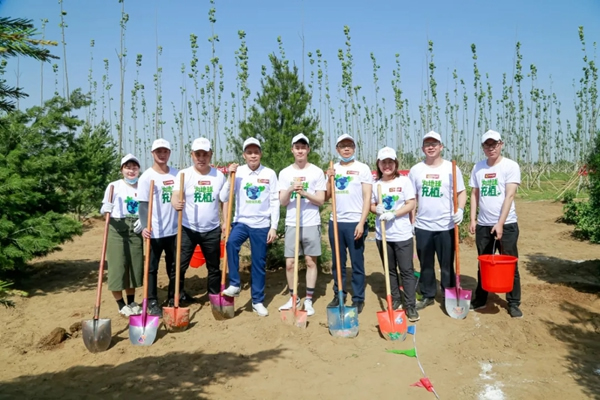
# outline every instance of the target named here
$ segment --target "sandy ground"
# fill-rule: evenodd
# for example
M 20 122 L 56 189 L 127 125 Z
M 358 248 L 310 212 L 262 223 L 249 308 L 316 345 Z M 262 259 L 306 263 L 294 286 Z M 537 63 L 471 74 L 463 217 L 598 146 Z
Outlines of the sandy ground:
M 112 320 L 113 345 L 106 352 L 89 354 L 80 337 L 71 338 L 51 349 L 40 349 L 37 342 L 56 327 L 68 329 L 71 324 L 92 317 L 103 224 L 95 222 L 84 235 L 65 245 L 63 250 L 34 263 L 35 274 L 21 286 L 30 293 L 28 298 L 15 298 L 16 308 L 0 309 L 0 398 L 110 398 L 135 399 L 140 398 L 299 399 L 434 399 L 433 394 L 411 385 L 422 377 L 415 358 L 387 353 L 387 349 L 411 349 L 412 337 L 403 342 L 387 342 L 378 333 L 376 312 L 383 308 L 384 284 L 382 268 L 373 240 L 368 241 L 366 255 L 368 278 L 366 306 L 360 317 L 360 334 L 354 339 L 332 338 L 327 330 L 326 305 L 331 297 L 331 275 L 320 274 L 315 303 L 316 312 L 305 331 L 282 323 L 276 308 L 286 301 L 284 271 L 269 272 L 266 303 L 272 315 L 263 319 L 252 313 L 247 274 L 243 275 L 244 289 L 235 304 L 237 312 L 233 320 L 215 321 L 206 294 L 205 268 L 190 269 L 186 287 L 196 300 L 191 306 L 192 324 L 186 332 L 168 333 L 161 327 L 156 341 L 150 348 L 130 345 L 126 319 L 119 317 L 116 305 L 105 288 L 101 315 Z M 445 315 L 439 303 L 422 311 L 417 327 L 416 340 L 419 358 L 441 399 L 600 399 L 600 247 L 571 239 L 571 227 L 555 222 L 561 213 L 561 205 L 547 202 L 519 202 L 521 271 L 524 319 L 511 319 L 506 312 L 504 295 L 491 295 L 489 307 L 483 312 L 470 312 L 466 320 L 454 320 Z M 476 249 L 463 243 L 461 249 L 463 288 L 475 289 Z M 166 276 L 161 264 L 160 295 L 165 296 Z

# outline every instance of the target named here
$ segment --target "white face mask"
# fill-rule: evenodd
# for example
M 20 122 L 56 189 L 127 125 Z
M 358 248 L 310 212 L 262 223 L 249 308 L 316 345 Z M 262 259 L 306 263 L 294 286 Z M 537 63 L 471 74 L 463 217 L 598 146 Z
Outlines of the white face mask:
M 355 154 L 354 154 L 351 156 L 346 158 L 341 156 L 342 155 L 338 155 L 338 157 L 341 161 L 346 162 L 350 162 L 354 160 L 355 158 Z

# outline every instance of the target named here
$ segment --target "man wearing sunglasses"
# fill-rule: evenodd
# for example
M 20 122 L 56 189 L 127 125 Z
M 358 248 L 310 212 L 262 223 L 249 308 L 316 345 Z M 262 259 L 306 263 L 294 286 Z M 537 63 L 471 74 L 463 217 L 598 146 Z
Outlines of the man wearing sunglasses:
M 476 235 L 476 243 L 478 255 L 492 254 L 497 250 L 504 254 L 518 257 L 517 241 L 519 234 L 514 199 L 521 180 L 520 167 L 515 161 L 501 156 L 503 142 L 500 133 L 489 129 L 482 137 L 482 146 L 486 159 L 479 162 L 473 167 L 469 184 L 472 188 L 471 199 L 470 232 Z M 515 269 L 513 290 L 506 295 L 509 315 L 514 318 L 520 318 L 524 315 L 520 309 L 521 293 L 519 272 L 517 265 Z M 478 283 L 474 299 L 470 307 L 475 310 L 484 308 L 487 302 L 488 292 L 483 289 L 481 283 L 481 273 L 478 268 Z

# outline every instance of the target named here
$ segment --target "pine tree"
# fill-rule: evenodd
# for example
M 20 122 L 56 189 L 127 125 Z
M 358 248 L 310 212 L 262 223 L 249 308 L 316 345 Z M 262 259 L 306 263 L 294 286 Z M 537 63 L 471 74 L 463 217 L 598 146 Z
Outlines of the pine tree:
M 268 166 L 277 172 L 291 164 L 294 160 L 291 150 L 291 139 L 299 133 L 303 133 L 309 138 L 311 151 L 309 155 L 309 161 L 320 166 L 321 159 L 318 151 L 321 147 L 323 134 L 318 128 L 319 122 L 318 118 L 309 113 L 311 98 L 310 94 L 299 78 L 297 66 L 291 67 L 271 53 L 270 57 L 272 72 L 261 80 L 261 92 L 257 94 L 254 105 L 250 109 L 248 120 L 240 122 L 240 138 L 232 139 L 233 148 L 236 156 L 241 158 L 243 141 L 249 137 L 255 137 L 261 142 L 263 158 Z

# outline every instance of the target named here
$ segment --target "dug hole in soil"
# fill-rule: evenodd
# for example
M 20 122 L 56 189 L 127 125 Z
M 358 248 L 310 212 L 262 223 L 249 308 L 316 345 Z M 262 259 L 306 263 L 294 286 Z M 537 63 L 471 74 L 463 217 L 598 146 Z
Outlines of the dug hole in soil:
M 188 269 L 186 289 L 196 300 L 190 307 L 191 325 L 186 332 L 168 334 L 161 326 L 156 342 L 148 348 L 129 344 L 127 320 L 119 316 L 116 304 L 105 286 L 100 317 L 112 319 L 112 346 L 105 352 L 93 354 L 85 349 L 77 323 L 92 318 L 103 225 L 97 222 L 90 225 L 84 235 L 64 245 L 64 249 L 34 263 L 34 273 L 22 289 L 29 292 L 29 298 L 13 297 L 17 307 L 0 309 L 0 398 L 134 398 L 305 399 L 434 399 L 433 394 L 412 385 L 422 377 L 416 359 L 386 352 L 390 349 L 412 349 L 412 335 L 402 342 L 387 342 L 378 333 L 376 312 L 384 309 L 385 277 L 371 232 L 365 250 L 367 273 L 366 305 L 359 319 L 361 333 L 354 339 L 332 338 L 327 329 L 326 305 L 332 298 L 332 274 L 320 274 L 314 304 L 316 310 L 305 331 L 283 324 L 276 309 L 287 300 L 284 270 L 268 273 L 265 303 L 271 314 L 263 319 L 252 313 L 248 273 L 242 275 L 243 289 L 240 297 L 235 299 L 236 317 L 230 320 L 215 321 L 206 294 L 206 268 Z M 510 319 L 503 295 L 492 295 L 484 312 L 470 312 L 465 321 L 448 318 L 439 302 L 423 310 L 417 326 L 416 342 L 420 361 L 441 399 L 600 399 L 600 247 L 571 238 L 572 227 L 555 222 L 561 215 L 560 203 L 518 201 L 517 206 L 521 235 L 519 240 L 523 319 Z M 471 244 L 461 244 L 462 286 L 474 291 L 476 283 L 476 250 Z M 163 300 L 167 281 L 163 262 L 159 272 L 159 295 Z M 300 294 L 304 295 L 304 272 L 300 272 Z

